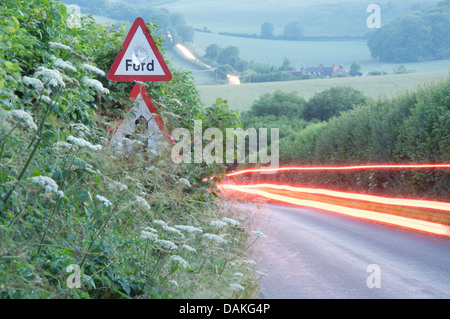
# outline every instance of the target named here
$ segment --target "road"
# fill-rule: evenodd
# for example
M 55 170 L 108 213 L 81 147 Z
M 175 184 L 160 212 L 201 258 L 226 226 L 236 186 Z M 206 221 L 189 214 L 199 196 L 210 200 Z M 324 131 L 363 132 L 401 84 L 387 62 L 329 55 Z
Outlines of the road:
M 268 275 L 261 277 L 261 297 L 273 299 L 355 299 L 429 299 L 450 298 L 450 238 L 404 229 L 327 212 L 298 207 L 268 204 L 262 206 L 252 205 L 245 207 L 252 210 L 252 228 L 261 231 L 268 236 L 268 239 L 259 238 L 254 245 L 253 254 L 259 271 Z

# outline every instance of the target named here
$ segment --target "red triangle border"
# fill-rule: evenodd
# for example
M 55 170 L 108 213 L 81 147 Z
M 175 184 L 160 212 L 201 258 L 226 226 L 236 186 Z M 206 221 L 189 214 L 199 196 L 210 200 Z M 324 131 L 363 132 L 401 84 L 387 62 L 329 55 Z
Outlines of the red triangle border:
M 144 21 L 140 16 L 134 22 L 125 39 L 124 43 L 117 56 L 112 66 L 107 75 L 107 79 L 113 81 L 125 82 L 140 81 L 144 82 L 147 81 L 169 81 L 172 79 L 172 75 L 156 45 Z M 115 75 L 115 73 L 124 56 L 124 55 L 138 28 L 141 27 L 148 42 L 155 55 L 165 74 L 163 75 Z

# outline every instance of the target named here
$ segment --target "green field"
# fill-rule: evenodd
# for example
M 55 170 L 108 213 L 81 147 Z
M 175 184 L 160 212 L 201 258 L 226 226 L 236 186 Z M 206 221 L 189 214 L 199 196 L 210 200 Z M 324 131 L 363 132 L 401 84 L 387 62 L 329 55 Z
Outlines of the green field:
M 309 99 L 316 93 L 337 86 L 349 86 L 361 91 L 366 95 L 375 98 L 380 96 L 384 96 L 388 97 L 403 91 L 412 89 L 426 82 L 436 81 L 448 77 L 448 70 L 446 71 L 425 72 L 417 73 L 396 75 L 376 76 L 370 76 L 358 78 L 341 78 L 321 79 L 281 82 L 256 83 L 244 84 L 238 86 L 234 85 L 213 85 L 197 86 L 202 99 L 203 105 L 208 106 L 214 103 L 216 98 L 220 97 L 229 101 L 229 104 L 232 109 L 242 111 L 248 110 L 254 101 L 264 94 L 280 90 L 287 92 L 297 92 L 299 96 Z
M 322 64 L 330 66 L 333 64 L 342 65 L 348 69 L 354 60 L 360 63 L 362 67 L 361 71 L 364 73 L 374 70 L 383 70 L 389 73 L 393 73 L 393 68 L 399 66 L 399 64 L 384 63 L 371 58 L 370 51 L 365 41 L 287 41 L 255 39 L 250 39 L 199 32 L 196 32 L 195 39 L 198 53 L 201 54 L 201 49 L 205 49 L 209 44 L 216 43 L 221 47 L 232 46 L 239 47 L 240 57 L 245 60 L 272 64 L 280 67 L 285 56 L 297 68 L 315 66 Z M 440 71 L 447 70 L 450 66 L 450 60 L 444 60 L 440 61 L 411 63 L 403 63 L 409 68 L 421 71 Z

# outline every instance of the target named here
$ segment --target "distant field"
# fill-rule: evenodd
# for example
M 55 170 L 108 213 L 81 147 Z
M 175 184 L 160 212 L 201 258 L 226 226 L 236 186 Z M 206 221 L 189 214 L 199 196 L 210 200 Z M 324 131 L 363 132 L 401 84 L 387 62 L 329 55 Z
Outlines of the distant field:
M 210 44 L 215 43 L 222 47 L 231 46 L 239 47 L 240 57 L 245 60 L 272 64 L 280 67 L 285 56 L 298 70 L 302 67 L 317 66 L 321 64 L 330 66 L 334 63 L 338 65 L 343 65 L 348 69 L 355 60 L 361 64 L 363 73 L 375 70 L 383 70 L 389 73 L 393 73 L 393 68 L 399 66 L 400 64 L 383 63 L 377 60 L 372 59 L 370 55 L 370 51 L 366 43 L 362 41 L 285 41 L 254 39 L 248 39 L 200 32 L 196 32 L 195 37 L 196 44 L 199 48 L 204 49 Z M 415 63 L 403 63 L 409 68 L 427 72 L 430 71 L 447 71 L 450 66 L 450 60 Z
M 290 21 L 298 20 L 305 26 L 307 35 L 356 34 L 364 34 L 368 31 L 366 25 L 367 14 L 366 9 L 369 4 L 376 3 L 381 4 L 384 24 L 396 17 L 414 9 L 422 8 L 434 4 L 440 0 L 424 0 L 420 1 L 402 0 L 383 0 L 375 2 L 372 0 L 252 0 L 172 0 L 163 5 L 158 5 L 158 7 L 166 8 L 174 12 L 182 12 L 186 18 L 187 24 L 201 28 L 205 26 L 214 32 L 259 33 L 261 24 L 267 22 L 271 23 L 275 26 L 274 34 L 281 34 L 285 25 Z
M 368 96 L 376 98 L 380 96 L 384 96 L 388 97 L 403 91 L 412 89 L 426 82 L 436 81 L 447 77 L 449 73 L 448 71 L 425 72 L 399 75 L 371 76 L 359 78 L 340 78 L 308 80 L 281 82 L 257 83 L 244 84 L 239 86 L 223 85 L 210 85 L 197 87 L 202 99 L 203 104 L 206 106 L 212 105 L 218 97 L 228 100 L 231 108 L 235 110 L 244 111 L 249 109 L 253 102 L 265 93 L 272 93 L 277 90 L 281 90 L 285 92 L 297 92 L 299 96 L 309 99 L 316 93 L 337 86 L 349 86 L 361 91 Z

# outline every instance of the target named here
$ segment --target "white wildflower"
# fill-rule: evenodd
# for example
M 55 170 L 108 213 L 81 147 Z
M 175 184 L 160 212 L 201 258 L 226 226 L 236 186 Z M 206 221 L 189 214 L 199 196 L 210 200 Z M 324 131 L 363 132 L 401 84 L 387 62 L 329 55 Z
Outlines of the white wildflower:
M 54 101 L 52 101 L 52 99 L 48 96 L 46 95 L 42 95 L 40 98 L 42 102 L 43 101 L 49 104 L 54 105 L 58 102 Z
M 165 240 L 157 240 L 156 243 L 160 245 L 162 247 L 170 250 L 174 250 L 178 249 L 177 245 L 172 242 L 173 241 Z
M 173 280 L 169 280 L 168 283 L 175 286 L 176 287 L 178 287 L 178 285 L 177 281 Z
M 186 244 L 183 244 L 181 247 L 181 248 L 186 250 L 190 252 L 196 252 L 196 249 Z
M 80 147 L 86 147 L 92 150 L 97 151 L 102 149 L 102 146 L 100 145 L 94 145 L 87 141 L 81 138 L 78 138 L 73 136 L 69 136 L 67 139 L 67 141 L 71 143 Z
M 83 65 L 82 63 L 82 68 L 83 68 L 87 70 L 91 71 L 102 76 L 106 75 L 104 74 L 106 73 L 102 70 L 92 65 L 85 63 Z
M 151 208 L 150 206 L 145 199 L 139 196 L 136 196 L 136 201 L 141 205 L 145 207 L 150 210 Z
M 226 243 L 227 243 L 227 239 L 226 241 L 223 237 L 213 234 L 209 233 L 205 233 L 204 235 L 203 233 L 203 237 L 207 239 L 215 242 L 219 244 Z
M 214 220 L 210 222 L 210 225 L 216 227 L 221 228 L 227 226 L 227 223 L 223 221 L 218 220 Z
M 85 84 L 92 88 L 93 88 L 97 91 L 101 92 L 105 94 L 109 94 L 111 92 L 106 88 L 104 88 L 101 82 L 97 80 L 84 77 L 82 80 Z
M 55 193 L 58 194 L 60 198 L 64 197 L 64 192 L 63 192 L 59 190 Z
M 174 228 L 176 228 L 182 231 L 185 231 L 189 233 L 198 232 L 203 232 L 202 228 L 198 227 L 196 227 L 188 225 L 175 225 Z
M 25 84 L 28 85 L 32 86 L 35 90 L 39 91 L 39 92 L 44 89 L 44 84 L 38 79 L 26 76 L 23 76 L 22 79 Z
M 164 228 L 167 227 L 169 226 L 163 221 L 161 220 L 153 220 L 153 223 Z
M 125 184 L 115 181 L 108 185 L 108 188 L 119 191 L 126 191 L 128 188 Z
M 31 182 L 34 184 L 36 184 L 44 188 L 45 192 L 50 193 L 57 193 L 58 191 L 58 185 L 52 178 L 44 176 L 36 176 L 31 178 Z
M 50 85 L 54 87 L 65 87 L 65 84 L 62 77 L 60 72 L 57 70 L 50 69 L 43 67 L 39 67 L 33 76 L 38 77 L 42 77 L 44 83 Z
M 237 273 L 234 273 L 234 276 L 239 277 L 243 277 L 243 274 L 239 272 L 235 272 Z
M 100 195 L 96 195 L 96 198 L 101 202 L 107 207 L 112 205 L 112 203 L 106 198 Z
M 73 71 L 77 71 L 77 69 L 70 63 L 72 62 L 62 60 L 61 58 L 58 58 L 54 60 L 53 66 L 63 69 L 68 69 Z
M 257 237 L 267 239 L 269 238 L 263 233 L 259 231 L 251 231 L 253 232 L 251 233 Z
M 14 121 L 18 122 L 24 126 L 32 129 L 33 130 L 37 130 L 37 127 L 32 117 L 28 112 L 21 110 L 12 110 L 10 111 L 6 114 L 13 118 Z
M 158 239 L 158 235 L 152 232 L 145 231 L 141 231 L 140 236 L 140 238 L 144 240 L 155 241 Z
M 244 290 L 245 288 L 239 284 L 235 283 L 232 283 L 228 286 L 231 288 L 237 290 Z
M 177 229 L 169 226 L 165 226 L 163 229 L 168 232 L 170 232 L 178 235 L 183 238 L 186 237 Z
M 81 123 L 73 123 L 69 125 L 72 127 L 70 128 L 76 131 L 80 137 L 84 137 L 91 134 L 90 130 L 88 127 Z
M 233 219 L 225 217 L 223 217 L 222 220 L 227 223 L 233 226 L 238 226 L 239 224 L 239 222 Z
M 146 231 L 157 233 L 158 231 L 155 229 L 151 227 L 147 226 L 142 228 L 142 229 Z
M 178 182 L 179 183 L 183 185 L 185 187 L 190 188 L 191 186 L 190 182 L 185 178 L 180 178 Z
M 54 42 L 48 42 L 48 43 L 50 46 L 51 47 L 61 49 L 70 50 L 72 49 L 68 46 L 60 43 Z
M 188 262 L 181 257 L 177 255 L 173 255 L 169 258 L 173 261 L 179 264 L 184 268 L 188 268 L 189 266 Z
M 266 273 L 258 271 L 256 271 L 257 274 L 262 277 L 267 276 L 268 276 Z

